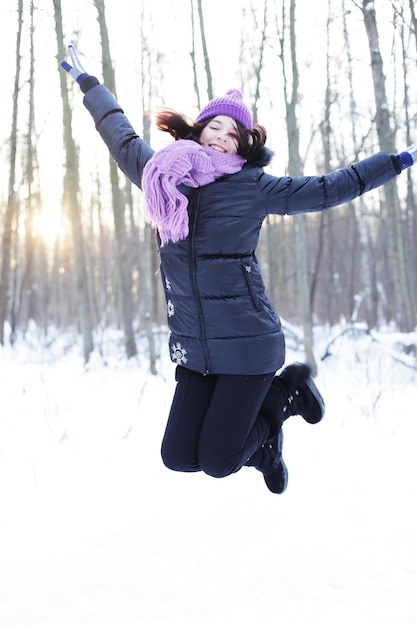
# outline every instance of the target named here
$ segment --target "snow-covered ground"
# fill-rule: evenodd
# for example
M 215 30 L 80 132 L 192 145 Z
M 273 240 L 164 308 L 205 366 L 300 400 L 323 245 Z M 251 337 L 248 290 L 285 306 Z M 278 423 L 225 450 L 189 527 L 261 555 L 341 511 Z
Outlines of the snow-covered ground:
M 383 344 L 375 343 L 369 335 L 343 335 L 332 347 L 332 355 L 320 362 L 316 381 L 326 400 L 326 418 L 315 427 L 294 416 L 285 425 L 284 457 L 290 471 L 288 492 L 278 497 L 266 490 L 261 474 L 249 467 L 222 481 L 199 474 L 178 474 L 165 469 L 158 453 L 174 386 L 174 366 L 164 357 L 159 364 L 159 376 L 149 376 L 146 356 L 127 362 L 117 344 L 107 344 L 106 362 L 96 354 L 86 371 L 77 346 L 64 349 L 62 338 L 47 348 L 35 340 L 0 349 L 0 626 L 247 626 L 273 624 L 284 626 L 415 626 L 417 622 L 417 372 L 411 368 L 413 357 L 404 357 L 404 365 L 390 356 L 396 336 L 380 334 Z M 322 356 L 331 331 L 317 339 L 317 357 Z M 287 362 L 300 358 L 290 349 Z

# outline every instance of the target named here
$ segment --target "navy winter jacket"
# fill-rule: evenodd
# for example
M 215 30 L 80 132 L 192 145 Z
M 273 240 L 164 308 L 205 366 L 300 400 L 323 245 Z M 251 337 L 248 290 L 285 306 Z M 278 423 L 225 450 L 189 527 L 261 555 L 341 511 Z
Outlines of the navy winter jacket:
M 239 173 L 226 176 L 198 189 L 179 187 L 189 200 L 190 235 L 180 242 L 167 244 L 160 249 L 162 278 L 166 297 L 168 322 L 170 330 L 170 355 L 174 362 L 201 373 L 250 375 L 276 372 L 283 364 L 285 357 L 285 344 L 278 315 L 267 298 L 255 253 L 262 223 L 268 214 L 291 215 L 328 209 L 348 201 L 391 180 L 397 174 L 390 155 L 380 152 L 349 167 L 320 177 L 276 177 L 266 173 L 261 166 L 245 165 Z M 101 84 L 89 90 L 84 98 L 84 104 L 90 112 L 102 137 L 122 171 L 139 187 L 144 166 L 154 151 L 137 136 L 112 94 Z

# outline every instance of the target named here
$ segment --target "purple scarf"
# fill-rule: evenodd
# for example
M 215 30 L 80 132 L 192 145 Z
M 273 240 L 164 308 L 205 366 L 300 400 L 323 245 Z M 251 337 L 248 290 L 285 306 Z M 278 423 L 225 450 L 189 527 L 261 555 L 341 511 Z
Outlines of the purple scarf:
M 170 240 L 175 242 L 187 237 L 189 230 L 187 205 L 189 200 L 176 188 L 180 183 L 193 188 L 206 185 L 226 174 L 233 174 L 241 170 L 245 161 L 242 157 L 236 154 L 223 153 L 208 149 L 191 140 L 178 140 L 155 153 L 145 166 L 142 179 L 142 186 L 145 196 L 145 212 L 147 220 L 157 227 L 162 243 L 166 244 Z

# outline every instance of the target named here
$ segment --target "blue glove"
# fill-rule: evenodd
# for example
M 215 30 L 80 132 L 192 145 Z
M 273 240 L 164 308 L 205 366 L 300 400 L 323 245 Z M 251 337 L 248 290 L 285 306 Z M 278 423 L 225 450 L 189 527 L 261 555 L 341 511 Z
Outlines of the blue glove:
M 60 65 L 80 86 L 81 90 L 85 93 L 94 86 L 99 84 L 98 79 L 94 76 L 92 76 L 86 72 L 81 63 L 75 50 L 74 46 L 70 43 L 68 50 L 72 64 L 71 66 L 67 61 L 61 61 Z
M 68 47 L 68 51 L 73 65 L 70 65 L 67 61 L 62 61 L 60 64 L 63 69 L 77 82 L 79 83 L 85 78 L 89 76 L 85 71 L 80 61 L 73 45 L 71 43 Z
M 397 156 L 399 160 L 402 170 L 407 168 L 413 165 L 417 162 L 417 142 L 407 148 L 404 152 L 398 154 Z

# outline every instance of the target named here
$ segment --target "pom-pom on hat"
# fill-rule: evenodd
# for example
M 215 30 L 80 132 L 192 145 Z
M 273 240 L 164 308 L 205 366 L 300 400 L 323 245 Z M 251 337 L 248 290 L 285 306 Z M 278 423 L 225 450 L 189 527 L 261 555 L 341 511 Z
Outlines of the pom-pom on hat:
M 242 93 L 239 89 L 229 89 L 224 96 L 212 100 L 201 110 L 196 119 L 196 123 L 202 122 L 206 119 L 219 115 L 223 115 L 231 117 L 241 123 L 244 128 L 248 130 L 252 130 L 252 117 L 248 108 L 244 103 Z

